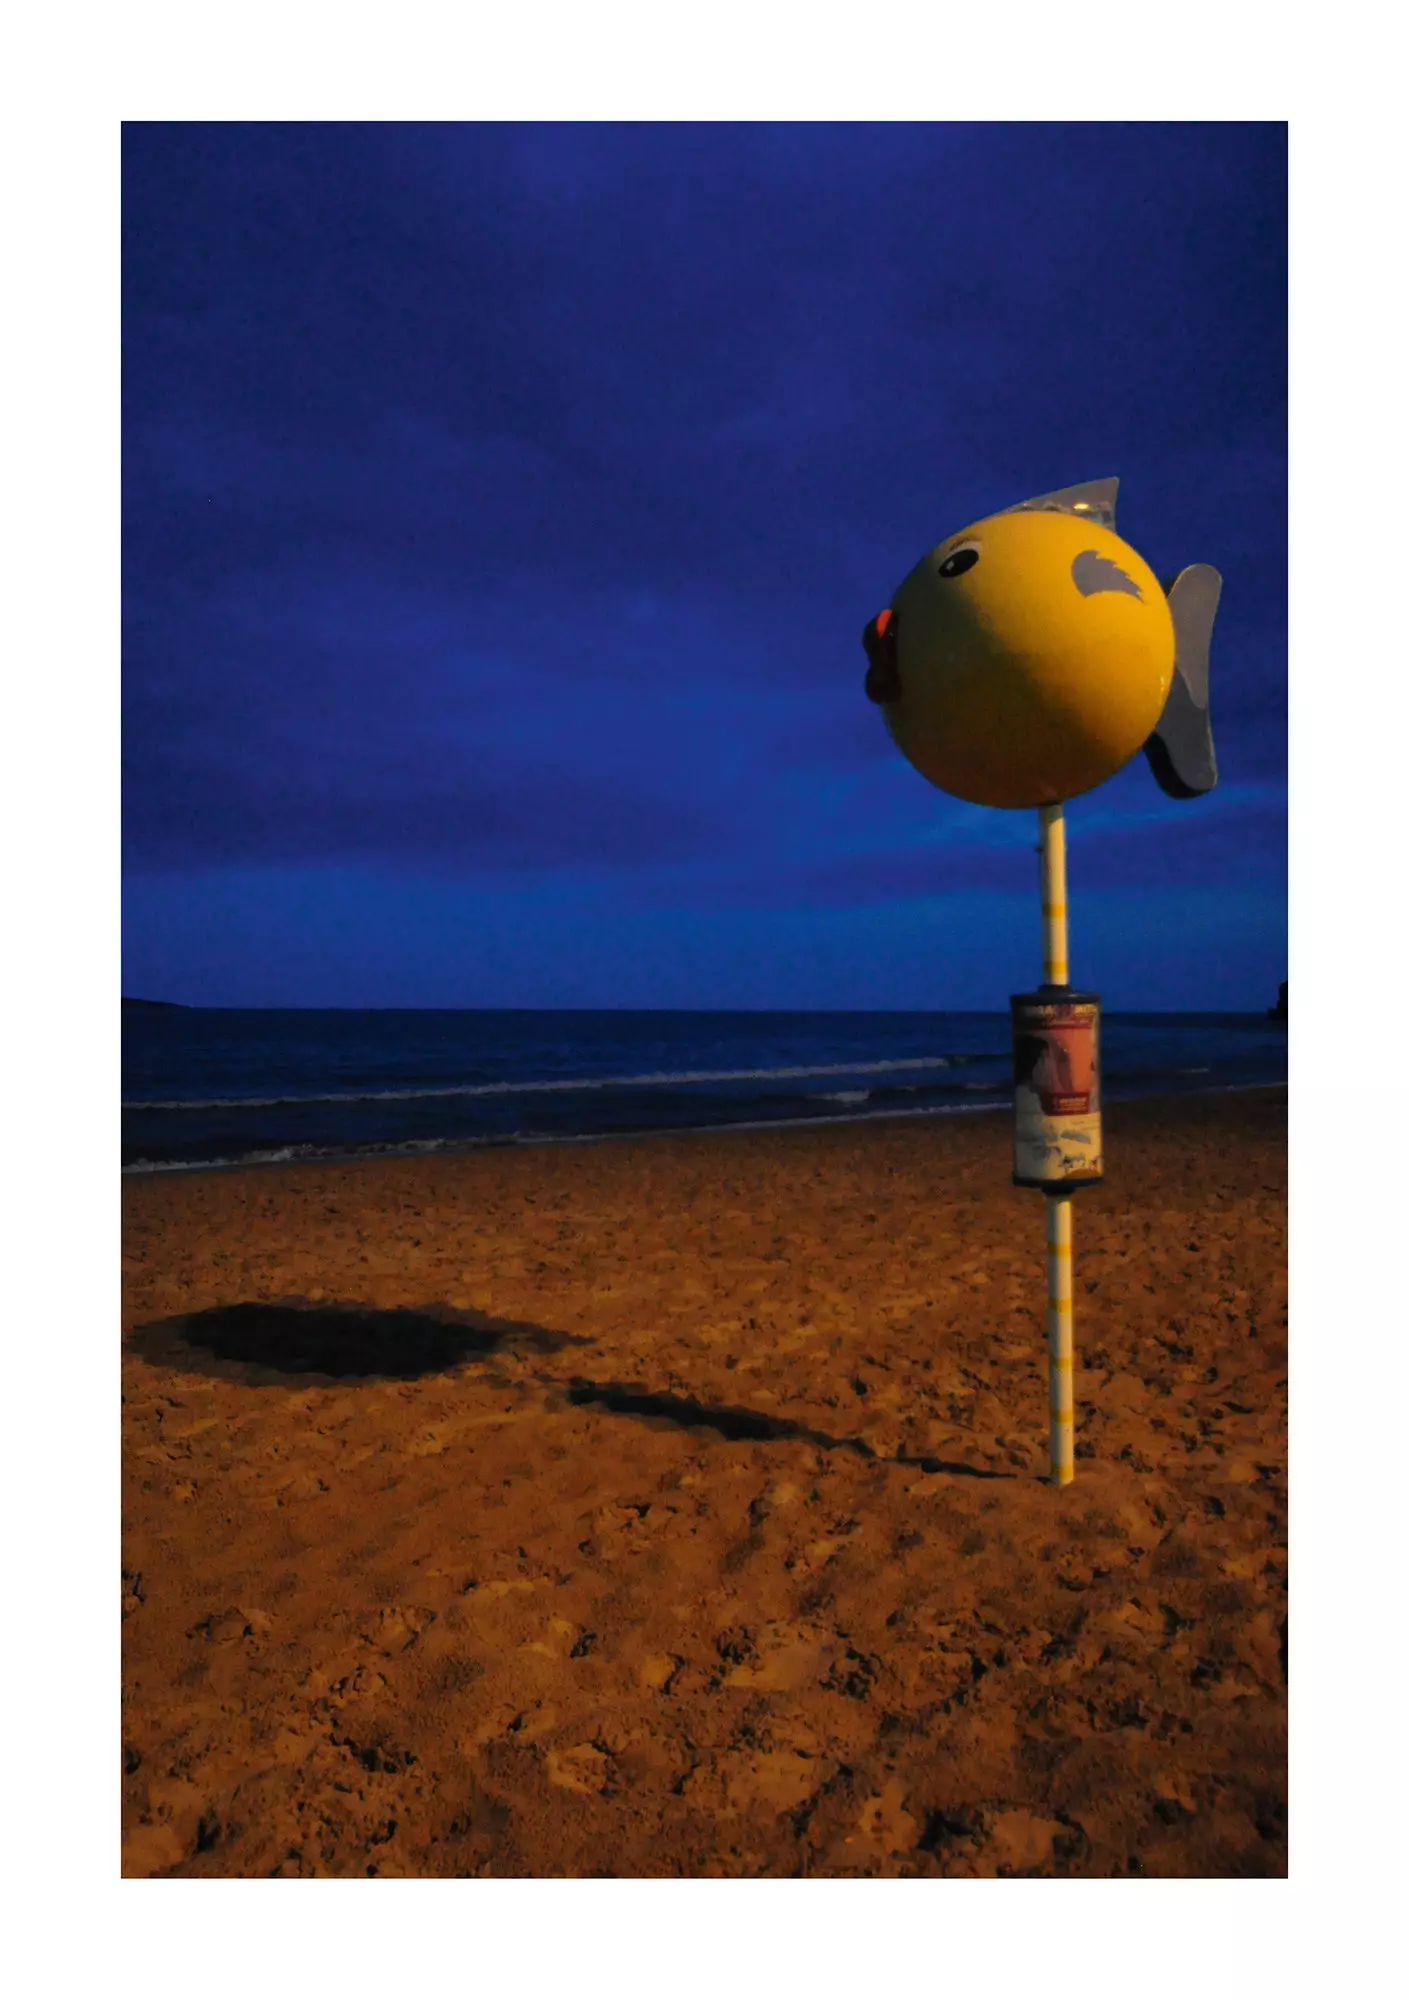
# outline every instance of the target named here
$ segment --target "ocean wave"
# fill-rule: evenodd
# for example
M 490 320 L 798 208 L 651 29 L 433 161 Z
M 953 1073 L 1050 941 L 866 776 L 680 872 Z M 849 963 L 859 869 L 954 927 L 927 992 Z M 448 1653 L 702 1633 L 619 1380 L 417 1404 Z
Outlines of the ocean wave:
M 680 1138 L 696 1134 L 799 1129 L 816 1126 L 991 1113 L 1010 1108 L 1007 1096 L 1000 1102 L 967 1102 L 904 1108 L 896 1106 L 786 1118 L 726 1121 L 704 1125 L 633 1128 L 581 1133 L 516 1132 L 505 1134 L 320 1147 L 304 1144 L 200 1160 L 134 1160 L 123 1166 L 122 1174 L 216 1170 L 280 1164 L 329 1163 L 359 1159 L 477 1151 L 497 1146 L 592 1144 L 637 1138 Z M 1287 1091 L 1285 1080 L 1259 1080 L 1201 1086 L 1180 1095 L 1222 1095 L 1256 1090 Z M 1107 1093 L 1110 1103 L 1159 1092 L 1126 1093 Z
M 877 1075 L 906 1070 L 944 1069 L 986 1058 L 960 1055 L 934 1055 L 921 1057 L 741 1070 L 657 1072 L 621 1076 L 583 1077 L 413 1087 L 389 1090 L 320 1093 L 307 1095 L 124 1101 L 122 1109 L 128 1112 L 181 1112 L 262 1109 L 332 1104 L 383 1103 L 670 1086 L 710 1083 L 763 1082 L 835 1076 Z
M 201 1160 L 133 1160 L 122 1167 L 123 1175 L 239 1168 L 258 1165 L 324 1163 L 358 1159 L 479 1151 L 492 1147 L 605 1143 L 618 1140 L 691 1137 L 697 1134 L 813 1128 L 817 1126 L 982 1113 L 1004 1108 L 1000 1105 L 969 1103 L 816 1114 L 802 1117 L 727 1121 L 700 1125 L 630 1128 L 593 1132 L 556 1133 L 527 1131 L 509 1134 L 323 1147 L 302 1145 Z

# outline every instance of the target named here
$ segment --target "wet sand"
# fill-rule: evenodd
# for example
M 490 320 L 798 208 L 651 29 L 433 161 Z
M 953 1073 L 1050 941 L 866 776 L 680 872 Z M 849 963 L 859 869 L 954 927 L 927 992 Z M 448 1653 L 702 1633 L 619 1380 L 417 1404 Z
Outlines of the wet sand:
M 1286 1874 L 1285 1093 L 1259 1091 L 1113 1107 L 1107 1114 L 1108 1182 L 1076 1200 L 1077 1480 L 1062 1492 L 1047 1486 L 1042 1198 L 1009 1186 L 1009 1124 L 1001 1115 L 131 1178 L 125 1183 L 123 1871 L 129 1875 L 1258 1876 Z

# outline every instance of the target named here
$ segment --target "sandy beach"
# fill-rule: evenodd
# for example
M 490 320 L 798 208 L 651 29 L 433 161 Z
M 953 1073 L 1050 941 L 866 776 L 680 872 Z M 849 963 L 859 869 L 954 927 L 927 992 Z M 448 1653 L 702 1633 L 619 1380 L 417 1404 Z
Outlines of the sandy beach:
M 1286 1097 L 1262 1089 L 1109 1108 L 1107 1183 L 1076 1200 L 1077 1480 L 1062 1492 L 1047 1486 L 1042 1198 L 1010 1187 L 1010 1124 L 1002 1114 L 132 1177 L 124 1183 L 123 1873 L 132 1876 L 1262 1876 L 1286 1874 Z

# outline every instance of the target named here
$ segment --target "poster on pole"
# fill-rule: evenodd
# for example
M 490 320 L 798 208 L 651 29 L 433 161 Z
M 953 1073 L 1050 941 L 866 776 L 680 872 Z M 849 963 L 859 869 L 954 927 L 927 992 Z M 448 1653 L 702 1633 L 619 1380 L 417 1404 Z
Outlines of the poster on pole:
M 1057 996 L 1039 993 L 1012 996 L 1014 1119 L 1014 1183 L 1052 1191 L 1099 1182 L 1103 1172 L 1099 1069 L 1100 1004 L 1098 995 L 1070 993 Z

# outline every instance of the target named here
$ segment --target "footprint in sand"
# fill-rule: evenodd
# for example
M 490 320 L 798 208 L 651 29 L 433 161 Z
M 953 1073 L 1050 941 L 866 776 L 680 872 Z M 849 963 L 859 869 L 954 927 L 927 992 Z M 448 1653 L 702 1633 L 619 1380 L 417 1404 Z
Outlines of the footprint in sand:
M 727 1673 L 723 1684 L 769 1692 L 789 1692 L 817 1685 L 828 1675 L 837 1658 L 838 1648 L 815 1631 L 800 1630 L 792 1623 L 776 1623 L 763 1627 L 749 1654 Z
M 989 1829 L 990 1837 L 985 1858 L 993 1867 L 1007 1867 L 1019 1871 L 1046 1867 L 1052 1861 L 1054 1843 L 1068 1831 L 1061 1823 L 1023 1809 L 1014 1809 L 996 1814 Z
M 406 1651 L 415 1644 L 424 1630 L 435 1621 L 436 1613 L 428 1609 L 411 1606 L 391 1606 L 379 1610 L 359 1628 L 358 1637 L 381 1653 L 391 1655 Z
M 884 1859 L 912 1851 L 919 1843 L 921 1829 L 919 1821 L 905 1808 L 906 1782 L 902 1777 L 892 1775 L 878 1791 L 865 1799 L 852 1832 L 846 1838 L 836 1859 L 841 1865 L 850 1867 L 870 1859 Z
M 580 1794 L 595 1796 L 602 1793 L 611 1777 L 611 1759 L 588 1741 L 563 1750 L 548 1750 L 545 1760 L 546 1773 L 551 1784 Z
M 683 1794 L 694 1802 L 728 1814 L 743 1814 L 760 1809 L 776 1815 L 795 1811 L 831 1777 L 837 1767 L 831 1760 L 815 1757 L 797 1749 L 787 1748 L 763 1752 L 744 1750 L 723 1754 L 695 1772 L 683 1788 Z
M 187 1637 L 199 1637 L 214 1645 L 235 1643 L 247 1638 L 261 1638 L 268 1632 L 273 1622 L 269 1614 L 261 1610 L 230 1607 L 220 1612 L 211 1614 L 191 1629 Z

